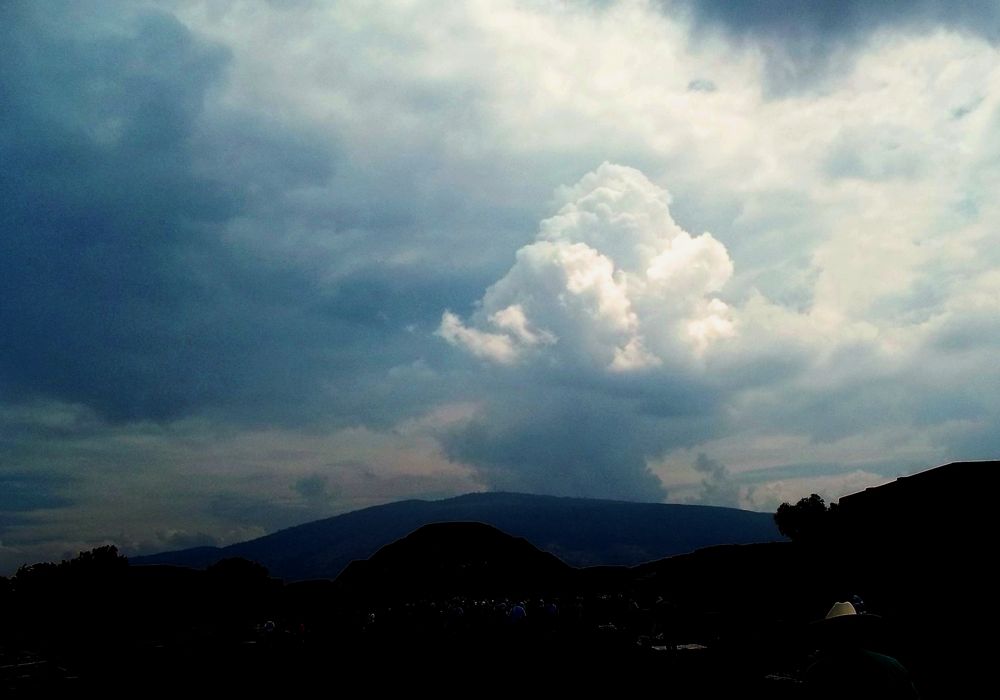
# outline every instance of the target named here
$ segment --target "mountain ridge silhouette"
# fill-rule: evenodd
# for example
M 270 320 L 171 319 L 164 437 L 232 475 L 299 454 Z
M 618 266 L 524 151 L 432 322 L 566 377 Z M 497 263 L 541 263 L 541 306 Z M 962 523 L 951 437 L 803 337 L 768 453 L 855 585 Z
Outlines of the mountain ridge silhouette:
M 716 506 L 650 503 L 484 491 L 440 500 L 412 499 L 374 506 L 280 530 L 256 539 L 221 547 L 201 547 L 130 558 L 134 564 L 167 564 L 204 568 L 224 558 L 241 557 L 265 564 L 273 576 L 292 581 L 336 577 L 353 561 L 370 557 L 383 546 L 408 535 L 424 525 L 439 522 L 480 522 L 527 541 L 573 566 L 625 565 L 630 566 L 719 544 L 735 544 L 783 540 L 770 514 Z

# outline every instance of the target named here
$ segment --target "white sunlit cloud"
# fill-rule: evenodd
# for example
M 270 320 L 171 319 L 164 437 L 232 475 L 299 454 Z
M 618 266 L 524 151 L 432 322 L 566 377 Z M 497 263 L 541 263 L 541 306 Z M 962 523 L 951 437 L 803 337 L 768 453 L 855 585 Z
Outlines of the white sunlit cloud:
M 445 311 L 438 333 L 449 342 L 481 357 L 508 364 L 534 352 L 557 356 L 570 363 L 616 371 L 639 370 L 657 366 L 681 353 L 700 355 L 715 341 L 735 334 L 728 305 L 713 295 L 723 287 L 734 269 L 724 246 L 707 232 L 694 237 L 680 228 L 669 215 L 670 195 L 633 168 L 606 163 L 561 194 L 565 202 L 556 215 L 542 222 L 536 241 L 518 250 L 515 265 L 487 291 L 471 323 L 467 326 L 454 313 Z

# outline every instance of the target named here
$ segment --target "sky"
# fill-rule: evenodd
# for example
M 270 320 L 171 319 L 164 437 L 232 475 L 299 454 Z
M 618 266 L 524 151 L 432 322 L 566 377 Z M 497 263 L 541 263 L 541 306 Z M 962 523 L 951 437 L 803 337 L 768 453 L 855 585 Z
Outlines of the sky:
M 994 1 L 589 0 L 21 2 L 0 2 L 0 481 L 0 573 L 112 542 L 129 555 L 245 540 L 288 526 L 384 502 L 493 490 L 729 506 L 765 511 L 815 492 L 829 500 L 942 463 L 1000 456 L 1000 5 Z

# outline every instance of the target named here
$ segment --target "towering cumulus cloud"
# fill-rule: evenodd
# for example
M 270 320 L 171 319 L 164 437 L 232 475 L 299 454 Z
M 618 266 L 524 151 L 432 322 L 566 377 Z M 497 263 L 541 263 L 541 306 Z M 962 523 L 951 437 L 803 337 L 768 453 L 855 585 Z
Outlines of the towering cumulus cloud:
M 694 362 L 713 344 L 735 335 L 730 308 L 716 296 L 732 275 L 733 266 L 724 246 L 709 233 L 693 236 L 679 227 L 669 214 L 670 195 L 636 169 L 605 163 L 562 192 L 564 203 L 555 215 L 542 222 L 536 240 L 518 250 L 513 268 L 488 289 L 468 324 L 446 310 L 437 333 L 447 341 L 491 362 L 511 364 L 541 357 L 570 366 L 631 373 L 663 365 Z
M 475 417 L 442 437 L 448 458 L 469 465 L 491 488 L 660 501 L 665 495 L 662 483 L 648 468 L 648 460 L 673 444 L 686 444 L 704 430 L 691 419 L 719 409 L 706 370 L 708 355 L 717 345 L 736 340 L 735 312 L 718 296 L 734 272 L 727 249 L 709 233 L 694 236 L 680 228 L 669 213 L 670 194 L 634 168 L 606 163 L 558 193 L 562 203 L 555 215 L 541 222 L 535 241 L 518 250 L 511 270 L 487 289 L 469 320 L 446 310 L 436 333 L 447 341 L 502 371 L 491 379 L 485 371 L 483 381 L 499 383 L 477 390 L 479 409 Z

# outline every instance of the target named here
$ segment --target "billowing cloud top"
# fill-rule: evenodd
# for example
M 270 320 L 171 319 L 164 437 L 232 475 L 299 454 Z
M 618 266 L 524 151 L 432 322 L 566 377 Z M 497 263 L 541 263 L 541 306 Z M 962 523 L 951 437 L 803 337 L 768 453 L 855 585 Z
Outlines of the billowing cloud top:
M 706 232 L 694 237 L 680 228 L 669 215 L 670 195 L 633 168 L 606 163 L 561 193 L 565 202 L 556 215 L 542 222 L 536 241 L 517 250 L 515 265 L 486 292 L 470 328 L 451 312 L 445 312 L 438 333 L 447 341 L 489 360 L 509 365 L 534 354 L 585 367 L 598 367 L 617 372 L 640 370 L 702 354 L 710 344 L 735 333 L 727 305 L 715 296 L 731 276 L 734 268 L 724 246 Z

